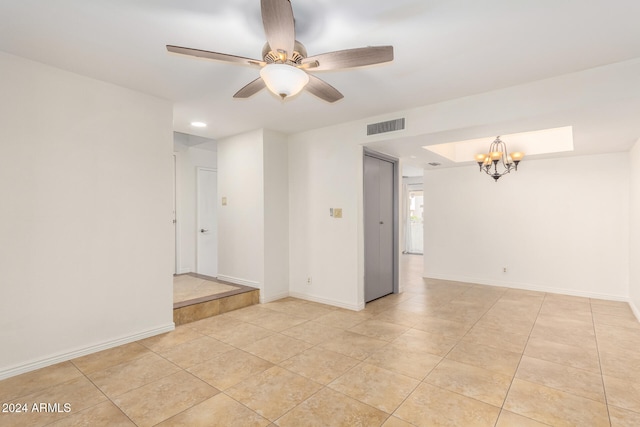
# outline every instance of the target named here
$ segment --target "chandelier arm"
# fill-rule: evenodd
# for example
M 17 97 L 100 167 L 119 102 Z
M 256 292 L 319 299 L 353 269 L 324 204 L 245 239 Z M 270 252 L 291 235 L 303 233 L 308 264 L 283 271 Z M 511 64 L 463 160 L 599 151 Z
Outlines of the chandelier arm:
M 510 173 L 513 168 L 509 169 L 505 169 L 502 173 L 498 173 L 497 169 L 494 169 L 493 173 L 492 171 L 491 173 L 490 169 L 483 169 L 483 170 L 486 174 L 490 176 L 494 176 L 497 175 L 502 176 L 508 173 Z

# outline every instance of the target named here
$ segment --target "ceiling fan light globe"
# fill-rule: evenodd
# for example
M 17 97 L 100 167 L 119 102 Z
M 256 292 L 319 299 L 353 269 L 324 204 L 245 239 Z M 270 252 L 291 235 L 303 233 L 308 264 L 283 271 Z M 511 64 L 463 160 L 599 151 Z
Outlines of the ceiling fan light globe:
M 309 80 L 308 74 L 302 70 L 290 65 L 284 64 L 268 64 L 260 70 L 260 75 L 269 90 L 283 99 L 297 94 L 304 89 Z

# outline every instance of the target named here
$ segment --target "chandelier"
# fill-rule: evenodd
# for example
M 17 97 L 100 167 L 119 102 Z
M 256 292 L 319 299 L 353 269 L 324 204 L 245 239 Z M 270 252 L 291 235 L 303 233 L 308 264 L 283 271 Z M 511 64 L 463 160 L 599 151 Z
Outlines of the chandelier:
M 478 154 L 474 157 L 479 166 L 481 172 L 483 171 L 492 177 L 496 182 L 502 176 L 513 171 L 511 170 L 517 171 L 518 164 L 524 156 L 524 153 L 520 152 L 515 152 L 510 155 L 507 150 L 506 145 L 500 138 L 498 135 L 495 140 L 491 143 L 488 154 Z

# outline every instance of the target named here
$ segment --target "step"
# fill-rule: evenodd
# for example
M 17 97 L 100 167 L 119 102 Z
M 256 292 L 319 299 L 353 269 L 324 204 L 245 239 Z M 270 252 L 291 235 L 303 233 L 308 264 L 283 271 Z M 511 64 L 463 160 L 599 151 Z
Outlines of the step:
M 226 285 L 226 291 L 209 295 L 199 296 L 196 298 L 175 302 L 173 308 L 173 318 L 176 326 L 214 316 L 259 303 L 259 289 L 217 280 L 211 277 L 191 273 L 187 273 L 191 277 Z

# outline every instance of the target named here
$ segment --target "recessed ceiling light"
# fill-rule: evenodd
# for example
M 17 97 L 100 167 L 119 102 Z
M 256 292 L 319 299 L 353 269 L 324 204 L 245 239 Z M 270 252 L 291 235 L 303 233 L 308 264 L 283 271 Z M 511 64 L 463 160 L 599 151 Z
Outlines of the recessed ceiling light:
M 418 157 L 414 155 L 411 155 L 410 157 L 411 159 L 415 159 Z
M 196 127 L 202 128 L 207 127 L 207 124 L 203 122 L 191 122 L 191 126 Z

